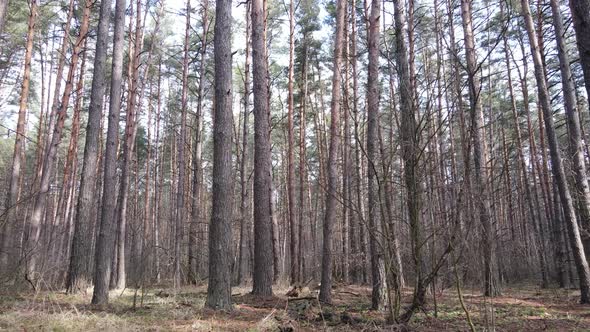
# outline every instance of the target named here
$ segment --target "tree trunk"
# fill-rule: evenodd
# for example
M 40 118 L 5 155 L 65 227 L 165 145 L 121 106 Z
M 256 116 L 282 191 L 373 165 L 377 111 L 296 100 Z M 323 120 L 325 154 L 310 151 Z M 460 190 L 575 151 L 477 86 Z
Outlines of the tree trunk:
M 98 239 L 96 246 L 94 280 L 94 290 L 92 304 L 105 306 L 108 302 L 108 293 L 112 262 L 114 257 L 114 248 L 115 242 L 114 231 L 117 223 L 116 214 L 117 196 L 113 194 L 116 190 L 117 182 L 117 150 L 119 142 L 119 124 L 121 101 L 121 92 L 123 61 L 124 32 L 126 0 L 117 0 L 115 7 L 115 24 L 113 48 L 112 73 L 111 80 L 109 114 L 106 148 L 104 155 L 104 165 L 102 205 L 100 218 Z
M 366 248 L 364 237 L 364 218 L 365 212 L 364 210 L 363 181 L 361 153 L 361 143 L 362 141 L 360 129 L 360 122 L 358 102 L 358 81 L 356 39 L 356 0 L 352 0 L 351 7 L 351 41 L 350 52 L 352 56 L 352 76 L 353 82 L 352 87 L 353 91 L 352 102 L 353 117 L 354 149 L 354 171 L 355 195 L 356 210 L 354 214 L 353 222 L 351 222 L 351 235 L 353 238 L 351 241 L 351 247 L 356 246 L 357 249 L 352 251 L 352 255 L 357 258 L 352 270 L 352 277 L 354 282 L 366 282 L 366 265 L 367 259 L 365 259 Z
M 141 21 L 141 0 L 137 0 L 137 4 L 135 16 L 136 20 L 135 30 L 132 38 L 131 21 L 129 33 L 130 39 L 134 42 L 132 46 L 130 43 L 128 80 L 129 78 L 126 116 L 125 139 L 123 146 L 123 164 L 119 191 L 117 245 L 117 271 L 116 285 L 110 285 L 121 290 L 126 288 L 126 252 L 127 214 L 129 191 L 129 184 L 133 159 L 137 129 L 137 118 L 140 110 L 138 106 L 139 76 L 139 61 L 142 53 L 143 29 Z M 133 10 L 131 10 L 131 20 L 133 17 Z
M 396 57 L 398 65 L 398 73 L 400 96 L 400 110 L 401 116 L 400 133 L 404 180 L 407 194 L 407 204 L 410 232 L 411 250 L 414 267 L 415 279 L 413 304 L 407 312 L 401 317 L 402 321 L 408 321 L 416 310 L 423 305 L 425 291 L 427 286 L 424 280 L 422 253 L 421 216 L 421 176 L 419 166 L 419 139 L 418 126 L 416 122 L 416 103 L 410 79 L 410 69 L 409 58 L 405 40 L 406 28 L 403 4 L 398 0 L 394 0 L 394 13 L 396 37 Z
M 367 142 L 368 174 L 368 205 L 371 264 L 372 286 L 372 292 L 371 309 L 376 310 L 384 310 L 386 302 L 386 281 L 383 249 L 386 245 L 383 241 L 383 227 L 379 213 L 387 213 L 379 210 L 380 201 L 379 194 L 380 190 L 378 181 L 379 175 L 378 171 L 379 139 L 378 133 L 379 121 L 379 56 L 380 0 L 372 0 L 369 22 L 368 40 L 369 56 L 367 94 Z
M 299 236 L 297 261 L 299 272 L 299 280 L 304 282 L 307 278 L 307 269 L 306 252 L 304 243 L 304 239 L 306 239 L 304 227 L 305 223 L 306 207 L 307 162 L 306 141 L 306 120 L 308 92 L 308 39 L 308 35 L 306 33 L 303 38 L 304 48 L 303 52 L 301 80 L 303 81 L 302 95 L 300 104 L 299 117 L 299 205 L 298 228 Z M 311 215 L 308 220 L 311 222 Z M 310 229 L 311 233 L 315 230 Z M 308 241 L 312 240 L 307 237 Z M 311 214 L 311 209 L 308 210 Z
M 202 148 L 202 131 L 204 83 L 204 79 L 206 71 L 205 63 L 207 48 L 207 37 L 209 30 L 209 19 L 208 14 L 209 0 L 204 0 L 202 5 L 203 7 L 202 26 L 203 32 L 201 38 L 201 45 L 198 90 L 197 99 L 197 110 L 195 120 L 195 134 L 193 152 L 193 174 L 192 205 L 191 216 L 189 228 L 189 250 L 188 273 L 189 282 L 194 284 L 197 282 L 198 270 L 198 257 L 199 255 L 197 242 L 198 238 L 198 228 L 202 209 L 201 204 L 202 168 L 201 162 Z
M 216 16 L 214 32 L 215 82 L 215 109 L 213 127 L 214 141 L 212 185 L 212 205 L 211 220 L 209 230 L 209 279 L 206 306 L 213 309 L 231 310 L 231 226 L 233 214 L 232 209 L 233 201 L 232 197 L 233 189 L 232 148 L 232 64 L 231 41 L 231 18 L 232 0 L 216 0 Z
M 30 85 L 31 67 L 31 61 L 33 53 L 33 45 L 35 33 L 35 28 L 37 12 L 37 0 L 31 0 L 30 14 L 28 20 L 28 25 L 27 40 L 25 52 L 24 71 L 23 71 L 21 91 L 19 102 L 19 109 L 15 139 L 15 144 L 13 152 L 13 157 L 8 190 L 3 212 L 5 219 L 0 221 L 0 229 L 2 232 L 2 241 L 0 249 L 0 268 L 7 268 L 8 260 L 12 250 L 8 244 L 10 224 L 16 221 L 17 216 L 15 212 L 19 199 L 19 186 L 25 161 L 23 157 L 25 139 L 27 108 Z
M 326 196 L 325 214 L 323 228 L 323 239 L 321 285 L 319 297 L 319 300 L 325 303 L 331 303 L 332 273 L 333 258 L 332 247 L 333 228 L 336 218 L 336 206 L 338 202 L 338 163 L 340 147 L 340 118 L 341 80 L 341 67 L 342 59 L 343 39 L 346 9 L 347 0 L 337 0 L 336 5 L 336 32 L 334 44 L 332 88 L 332 95 L 330 107 L 330 141 L 328 157 L 328 180 Z
M 88 239 L 91 233 L 93 206 L 97 184 L 97 179 L 99 156 L 99 147 L 101 143 L 99 139 L 104 97 L 106 69 L 106 59 L 108 44 L 108 34 L 111 11 L 111 0 L 102 0 L 100 7 L 98 30 L 91 88 L 88 121 L 86 129 L 85 145 L 80 186 L 74 222 L 74 229 L 69 268 L 66 285 L 67 293 L 74 293 L 83 291 L 90 282 L 92 268 L 91 261 L 91 243 Z
M 586 171 L 586 167 L 578 108 L 575 88 L 565 41 L 565 31 L 558 2 L 555 0 L 550 0 L 557 47 L 560 68 L 565 110 L 567 121 L 569 144 L 569 153 L 574 173 L 574 198 L 576 202 L 577 214 L 580 219 L 580 225 L 584 231 L 582 236 L 586 257 L 590 257 L 590 236 L 588 232 L 590 229 L 590 191 Z
M 295 203 L 294 180 L 295 174 L 294 167 L 294 131 L 293 124 L 294 102 L 293 86 L 294 76 L 294 46 L 295 24 L 294 0 L 291 0 L 289 8 L 289 55 L 288 78 L 288 155 L 287 160 L 288 172 L 287 176 L 288 208 L 290 231 L 290 258 L 291 270 L 290 272 L 291 284 L 296 284 L 300 281 L 299 260 L 298 256 L 299 238 L 297 230 L 297 225 L 295 215 Z
M 579 53 L 580 61 L 582 67 L 587 95 L 590 96 L 590 0 L 569 0 L 569 4 L 571 11 L 573 24 Z
M 255 124 L 254 153 L 254 264 L 253 287 L 252 293 L 256 295 L 272 296 L 273 266 L 272 261 L 273 253 L 272 244 L 271 195 L 271 182 L 270 113 L 268 101 L 268 84 L 264 28 L 266 17 L 262 0 L 253 0 L 251 5 L 252 39 L 252 46 L 254 109 Z
M 475 176 L 475 180 L 478 196 L 477 200 L 478 218 L 482 226 L 484 271 L 484 296 L 494 296 L 498 293 L 497 288 L 497 277 L 493 269 L 494 253 L 494 248 L 492 226 L 492 222 L 490 212 L 490 204 L 488 196 L 488 177 L 486 165 L 485 146 L 485 142 L 482 135 L 483 129 L 483 119 L 481 101 L 479 95 L 481 86 L 478 76 L 478 69 L 472 23 L 472 0 L 462 0 L 461 3 L 463 27 L 464 32 L 468 79 L 469 85 L 469 93 L 471 113 L 472 130 Z
M 181 245 L 183 238 L 184 206 L 184 191 L 186 167 L 185 160 L 186 129 L 188 98 L 188 73 L 189 51 L 190 23 L 190 13 L 191 7 L 190 0 L 187 0 L 185 33 L 184 44 L 184 51 L 182 73 L 181 117 L 181 123 L 177 149 L 178 149 L 178 186 L 176 194 L 177 196 L 175 214 L 175 230 L 174 253 L 174 287 L 176 288 L 180 286 L 182 282 L 181 271 Z

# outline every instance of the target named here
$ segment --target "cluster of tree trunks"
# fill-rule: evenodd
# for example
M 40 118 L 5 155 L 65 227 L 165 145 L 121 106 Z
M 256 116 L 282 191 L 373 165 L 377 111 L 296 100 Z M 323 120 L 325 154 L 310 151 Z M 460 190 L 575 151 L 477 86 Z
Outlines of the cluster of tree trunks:
M 186 2 L 182 48 L 173 62 L 161 48 L 165 43 L 160 21 L 166 14 L 164 3 L 117 0 L 112 14 L 112 1 L 68 1 L 62 35 L 37 47 L 52 51 L 49 70 L 41 53 L 41 92 L 36 143 L 28 135 L 34 83 L 36 42 L 45 8 L 34 0 L 28 2 L 26 39 L 19 64 L 18 114 L 0 221 L 0 281 L 16 283 L 19 275 L 35 288 L 50 284 L 65 285 L 68 293 L 78 293 L 94 285 L 92 304 L 107 305 L 110 288 L 140 287 L 169 280 L 174 287 L 208 281 L 206 307 L 218 310 L 232 310 L 231 286 L 251 282 L 254 296 L 272 297 L 274 284 L 284 279 L 297 287 L 320 281 L 318 300 L 331 305 L 333 287 L 337 282 L 367 284 L 372 288 L 371 309 L 388 311 L 389 320 L 405 323 L 443 289 L 460 283 L 474 279 L 485 296 L 498 296 L 504 283 L 535 278 L 541 287 L 578 285 L 581 303 L 590 303 L 590 187 L 588 183 L 588 109 L 582 89 L 590 96 L 590 0 L 570 1 L 568 8 L 556 0 L 549 0 L 549 11 L 541 0 L 533 11 L 529 0 L 489 8 L 474 0 L 433 1 L 433 14 L 424 14 L 417 0 L 385 2 L 337 0 L 332 14 L 335 32 L 328 59 L 314 33 L 321 29 L 316 0 L 290 1 L 281 13 L 265 0 L 245 2 L 244 54 L 232 51 L 232 5 L 230 0 Z M 280 24 L 288 27 L 288 52 L 281 54 L 276 39 Z M 11 19 L 8 1 L 0 0 L 0 36 Z M 402 310 L 401 292 L 405 286 L 413 287 L 412 302 Z M 286 69 L 275 63 L 273 51 L 288 58 Z M 93 59 L 91 85 L 85 74 L 88 59 Z M 462 41 L 455 36 L 455 20 L 461 19 Z M 529 71 L 533 71 L 536 94 L 529 90 Z M 81 165 L 77 147 L 85 136 Z M 98 12 L 98 26 L 91 26 L 94 11 Z M 60 151 L 61 141 L 69 137 L 67 149 Z M 366 76 L 358 63 L 367 59 Z M 234 99 L 236 87 L 242 88 L 237 104 Z M 564 24 L 571 12 L 572 30 Z M 433 17 L 423 22 L 415 15 Z

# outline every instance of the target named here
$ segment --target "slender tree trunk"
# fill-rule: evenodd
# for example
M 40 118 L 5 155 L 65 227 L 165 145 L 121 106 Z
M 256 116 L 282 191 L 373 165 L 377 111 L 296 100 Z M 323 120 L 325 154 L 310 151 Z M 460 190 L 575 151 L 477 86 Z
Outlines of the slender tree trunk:
M 356 256 L 353 251 L 353 256 L 358 258 L 353 270 L 353 280 L 357 282 L 367 282 L 366 273 L 367 270 L 366 265 L 367 259 L 365 259 L 366 251 L 364 229 L 364 217 L 365 213 L 364 208 L 363 184 L 361 152 L 360 153 L 362 143 L 360 127 L 360 120 L 358 102 L 358 79 L 356 42 L 356 0 L 352 0 L 351 7 L 351 44 L 350 51 L 352 58 L 352 76 L 353 83 L 352 85 L 353 111 L 354 153 L 354 174 L 356 206 L 356 211 L 352 229 L 357 229 L 355 239 L 351 243 L 358 241 Z
M 140 109 L 138 105 L 139 77 L 139 62 L 142 54 L 143 28 L 141 21 L 141 0 L 137 0 L 135 17 L 136 21 L 135 30 L 132 37 L 131 21 L 129 30 L 130 40 L 134 41 L 130 47 L 129 62 L 129 89 L 127 104 L 126 117 L 125 138 L 123 146 L 123 162 L 121 178 L 119 190 L 117 246 L 117 272 L 116 285 L 111 285 L 118 289 L 124 289 L 126 286 L 126 259 L 127 215 L 129 191 L 129 183 L 131 175 L 131 170 L 137 130 L 137 119 Z M 133 19 L 133 10 L 131 10 L 131 16 Z
M 8 259 L 11 254 L 12 248 L 9 248 L 8 241 L 10 226 L 11 223 L 16 222 L 17 214 L 15 210 L 17 206 L 19 198 L 19 186 L 25 161 L 23 157 L 26 130 L 25 126 L 26 122 L 28 99 L 30 86 L 31 66 L 31 61 L 33 53 L 33 45 L 35 33 L 35 28 L 37 12 L 37 0 L 31 0 L 28 22 L 27 43 L 26 43 L 24 67 L 19 105 L 19 109 L 13 154 L 12 165 L 10 174 L 9 185 L 3 212 L 4 220 L 0 220 L 0 229 L 2 232 L 2 242 L 0 245 L 0 268 L 7 268 Z
M 251 4 L 252 42 L 253 81 L 255 129 L 254 148 L 254 258 L 253 294 L 265 296 L 272 296 L 273 267 L 272 260 L 273 250 L 272 243 L 271 196 L 271 179 L 270 114 L 268 99 L 269 94 L 268 87 L 265 38 L 264 29 L 266 17 L 264 5 L 262 0 L 253 0 Z
M 479 81 L 472 23 L 472 0 L 462 0 L 461 5 L 467 64 L 470 103 L 472 123 L 472 131 L 475 175 L 475 180 L 478 196 L 477 200 L 478 216 L 479 220 L 482 225 L 484 272 L 484 296 L 495 296 L 497 293 L 497 277 L 493 269 L 494 253 L 494 248 L 492 226 L 492 222 L 490 212 L 490 204 L 488 196 L 488 175 L 486 165 L 485 148 L 485 142 L 482 134 L 483 130 L 483 122 L 481 101 L 479 96 L 481 85 Z
M 401 115 L 400 132 L 404 179 L 407 195 L 407 204 L 410 232 L 411 250 L 414 266 L 415 280 L 413 302 L 409 310 L 400 319 L 406 322 L 412 317 L 414 311 L 419 309 L 423 305 L 427 285 L 424 279 L 422 251 L 421 217 L 421 176 L 419 166 L 419 139 L 418 126 L 416 122 L 416 103 L 410 79 L 410 67 L 408 53 L 405 40 L 406 28 L 403 4 L 398 0 L 394 0 L 394 14 L 396 37 L 396 57 L 398 65 L 398 71 L 400 98 L 400 111 Z
M 176 194 L 177 196 L 175 214 L 175 231 L 174 254 L 174 284 L 175 288 L 179 287 L 182 283 L 181 270 L 181 245 L 183 238 L 184 207 L 185 181 L 186 166 L 185 162 L 186 127 L 188 100 L 188 73 L 189 51 L 190 23 L 190 15 L 191 7 L 190 0 L 186 1 L 186 20 L 184 46 L 184 50 L 182 76 L 181 114 L 181 125 L 178 140 L 178 188 Z
M 572 18 L 580 61 L 582 67 L 587 95 L 590 96 L 590 0 L 569 0 L 569 5 L 571 10 Z
M 73 112 L 70 139 L 68 147 L 66 161 L 63 174 L 62 186 L 59 199 L 56 223 L 61 223 L 62 225 L 60 241 L 57 243 L 49 243 L 55 250 L 49 250 L 50 257 L 58 257 L 60 262 L 64 251 L 64 243 L 69 242 L 68 234 L 69 214 L 71 203 L 75 192 L 71 189 L 75 187 L 76 181 L 78 142 L 80 127 L 80 116 L 84 79 L 84 75 L 86 59 L 86 51 L 82 55 L 82 60 L 75 89 L 76 93 Z M 86 38 L 84 48 L 86 48 L 87 42 Z
M 291 0 L 289 7 L 289 55 L 288 78 L 288 151 L 287 163 L 288 169 L 287 179 L 288 207 L 290 231 L 290 258 L 291 268 L 290 281 L 292 285 L 300 282 L 299 260 L 298 256 L 299 238 L 297 230 L 297 225 L 295 215 L 295 202 L 294 179 L 295 175 L 294 164 L 294 130 L 293 126 L 294 100 L 293 88 L 294 78 L 294 47 L 295 23 L 294 0 Z
M 580 225 L 584 231 L 582 236 L 586 257 L 590 257 L 590 236 L 588 232 L 590 229 L 590 190 L 586 173 L 587 172 L 583 147 L 583 140 L 582 136 L 575 88 L 565 41 L 565 31 L 558 2 L 555 0 L 550 0 L 550 4 L 552 9 L 553 25 L 555 29 L 555 38 L 557 45 L 557 49 L 560 66 L 565 111 L 567 119 L 569 144 L 569 153 L 574 173 L 574 198 L 576 202 L 577 214 L 580 219 Z
M 114 233 L 117 221 L 116 214 L 117 196 L 112 194 L 116 191 L 117 181 L 117 150 L 119 142 L 119 124 L 121 101 L 121 94 L 123 59 L 124 32 L 126 0 L 116 0 L 115 11 L 115 23 L 111 83 L 109 101 L 110 101 L 108 123 L 106 149 L 104 155 L 104 165 L 102 205 L 100 214 L 99 233 L 95 253 L 94 288 L 92 304 L 99 305 L 106 305 L 108 301 L 109 284 L 114 253 L 115 238 Z
M 44 151 L 48 151 L 51 143 L 52 129 L 55 127 L 56 115 L 59 109 L 60 96 L 63 77 L 63 73 L 66 62 L 66 56 L 71 42 L 70 31 L 71 23 L 74 12 L 74 1 L 70 0 L 69 8 L 64 29 L 65 33 L 62 42 L 58 56 L 58 63 L 56 71 L 56 77 L 52 103 L 51 104 L 51 111 L 49 114 L 47 124 L 47 136 L 45 142 Z M 39 166 L 39 178 L 43 166 L 42 162 Z
M 161 214 L 160 211 L 163 183 L 163 172 L 162 170 L 163 164 L 161 156 L 162 152 L 160 140 L 161 103 L 162 99 L 161 97 L 162 65 L 162 60 L 160 56 L 158 67 L 157 98 L 156 123 L 156 139 L 155 143 L 156 149 L 156 167 L 154 177 L 154 182 L 156 186 L 154 200 L 154 223 L 153 227 L 154 249 L 154 270 L 156 283 L 160 283 L 161 279 L 160 258 L 160 253 L 159 249 L 160 243 L 160 218 Z
M 193 152 L 193 179 L 191 219 L 189 227 L 189 260 L 188 264 L 189 282 L 193 284 L 197 282 L 198 270 L 198 230 L 202 208 L 201 203 L 202 169 L 201 161 L 202 149 L 202 128 L 204 89 L 204 81 L 206 70 L 206 66 L 207 38 L 209 30 L 209 19 L 208 14 L 209 0 L 204 0 L 202 4 L 203 9 L 202 24 L 203 32 L 201 38 L 201 46 L 198 88 L 197 101 L 197 110 L 195 120 L 195 134 Z
M 326 196 L 325 214 L 323 228 L 323 240 L 321 284 L 319 300 L 325 303 L 332 303 L 331 291 L 332 285 L 332 267 L 333 263 L 332 242 L 334 224 L 336 219 L 336 213 L 338 189 L 338 178 L 337 174 L 338 170 L 338 163 L 340 147 L 340 123 L 341 71 L 343 43 L 343 39 L 346 9 L 347 0 L 337 0 L 336 5 L 336 32 L 334 44 L 332 88 L 332 95 L 330 107 L 330 116 L 331 120 L 330 127 L 330 142 L 328 160 L 328 180 Z
M 241 284 L 244 280 L 248 271 L 249 263 L 247 259 L 248 245 L 247 237 L 251 234 L 248 226 L 249 222 L 248 202 L 249 184 L 247 171 L 248 159 L 249 114 L 250 112 L 249 106 L 250 84 L 250 35 L 251 31 L 250 14 L 250 4 L 248 1 L 246 13 L 246 48 L 245 53 L 244 76 L 243 114 L 242 145 L 242 154 L 240 166 L 240 183 L 241 193 L 240 216 L 240 227 L 239 260 L 238 276 L 237 283 Z
M 387 213 L 378 209 L 380 200 L 379 196 L 380 188 L 378 168 L 379 140 L 378 134 L 379 120 L 379 56 L 380 0 L 372 0 L 371 5 L 368 36 L 369 59 L 367 93 L 367 147 L 368 169 L 368 221 L 370 240 L 372 291 L 371 309 L 376 310 L 384 310 L 386 302 L 386 281 L 383 249 L 385 245 L 383 241 L 383 227 L 381 222 L 380 213 Z
M 213 309 L 231 310 L 231 236 L 233 179 L 232 158 L 232 66 L 231 39 L 231 18 L 232 0 L 216 0 L 216 16 L 214 32 L 215 82 L 215 109 L 213 127 L 214 136 L 212 202 L 212 212 L 209 230 L 209 279 L 206 306 Z
M 110 22 L 112 0 L 102 0 L 100 7 L 97 42 L 94 61 L 88 120 L 86 130 L 85 145 L 81 178 L 80 187 L 76 209 L 69 269 L 67 278 L 66 287 L 68 293 L 75 293 L 84 290 L 91 280 L 92 267 L 91 262 L 91 243 L 88 239 L 91 233 L 93 207 L 97 185 L 100 140 L 99 139 L 105 88 L 106 64 L 106 59 L 108 44 L 108 33 Z
M 311 240 L 310 237 L 305 235 L 305 218 L 307 210 L 306 197 L 309 187 L 307 181 L 307 163 L 306 140 L 307 104 L 309 96 L 308 93 L 308 33 L 303 36 L 303 53 L 301 67 L 301 74 L 302 86 L 299 116 L 299 203 L 298 230 L 299 234 L 298 251 L 299 280 L 304 283 L 307 278 L 307 267 L 306 254 L 308 251 L 304 242 L 305 239 Z M 309 208 L 309 220 L 311 223 L 311 211 Z M 315 231 L 310 228 L 310 232 Z

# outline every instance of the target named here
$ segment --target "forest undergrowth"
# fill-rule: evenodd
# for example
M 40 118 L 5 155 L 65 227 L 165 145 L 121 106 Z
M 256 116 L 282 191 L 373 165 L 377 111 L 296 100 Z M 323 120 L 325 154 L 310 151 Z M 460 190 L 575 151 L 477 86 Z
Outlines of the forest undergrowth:
M 333 306 L 322 305 L 317 299 L 316 291 L 304 288 L 294 297 L 286 296 L 290 289 L 286 287 L 274 287 L 274 297 L 262 298 L 251 295 L 249 287 L 234 287 L 232 294 L 234 308 L 232 312 L 214 311 L 204 308 L 207 285 L 191 286 L 175 289 L 163 286 L 144 289 L 112 290 L 110 304 L 104 308 L 90 305 L 91 290 L 79 295 L 68 295 L 63 291 L 43 291 L 24 293 L 10 293 L 6 291 L 0 295 L 0 330 L 13 331 L 470 331 L 469 325 L 454 288 L 436 292 L 436 306 L 433 294 L 429 294 L 429 304 L 406 325 L 387 324 L 384 313 L 370 310 L 370 287 L 337 285 L 333 290 Z M 494 298 L 483 297 L 477 289 L 463 289 L 464 301 L 476 331 L 590 331 L 590 307 L 579 304 L 579 291 L 553 288 L 543 289 L 527 283 L 519 286 L 503 289 L 502 295 Z M 411 301 L 412 289 L 404 289 L 403 296 L 405 306 Z

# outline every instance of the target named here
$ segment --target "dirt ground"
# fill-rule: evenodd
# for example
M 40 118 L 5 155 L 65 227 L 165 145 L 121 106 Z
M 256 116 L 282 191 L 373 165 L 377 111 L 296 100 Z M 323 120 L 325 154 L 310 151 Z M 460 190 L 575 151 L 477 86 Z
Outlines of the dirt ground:
M 294 300 L 285 296 L 289 289 L 276 287 L 274 298 L 261 299 L 250 295 L 248 287 L 234 287 L 233 292 L 234 310 L 230 312 L 216 312 L 203 308 L 206 295 L 206 286 L 183 287 L 175 291 L 169 288 L 152 288 L 144 292 L 132 290 L 111 292 L 111 302 L 107 308 L 96 308 L 89 305 L 91 293 L 72 296 L 56 291 L 25 294 L 8 294 L 6 289 L 0 293 L 0 330 L 13 331 L 322 331 L 469 331 L 466 317 L 454 290 L 445 290 L 437 295 L 437 306 L 433 305 L 432 293 L 426 308 L 414 316 L 408 325 L 385 325 L 385 313 L 370 311 L 370 288 L 358 286 L 341 286 L 334 289 L 333 306 L 323 306 L 314 298 L 315 292 L 311 291 Z M 485 298 L 476 290 L 464 290 L 465 303 L 477 331 L 590 331 L 590 306 L 578 305 L 579 292 L 573 290 L 551 289 L 541 289 L 530 286 L 503 289 L 503 295 L 493 299 Z M 411 289 L 406 289 L 403 295 L 405 305 L 411 298 Z

